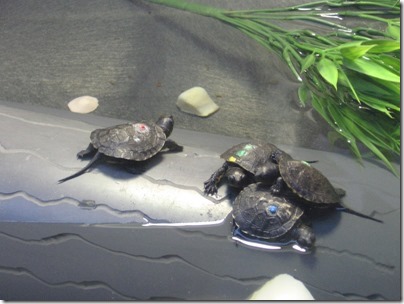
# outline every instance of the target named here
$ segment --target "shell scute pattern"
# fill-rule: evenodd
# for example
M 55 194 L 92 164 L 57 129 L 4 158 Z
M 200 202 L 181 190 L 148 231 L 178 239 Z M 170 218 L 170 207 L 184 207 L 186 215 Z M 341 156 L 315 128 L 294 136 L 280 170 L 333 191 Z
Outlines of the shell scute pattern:
M 222 154 L 221 158 L 231 163 L 235 163 L 244 169 L 251 173 L 256 174 L 258 168 L 269 162 L 273 162 L 271 158 L 273 153 L 277 148 L 277 147 L 271 144 L 263 142 L 256 142 L 252 143 L 248 142 L 249 143 L 242 143 L 234 146 Z
M 235 201 L 233 207 L 233 217 L 236 224 L 243 232 L 249 235 L 266 239 L 274 239 L 282 236 L 291 230 L 303 214 L 303 210 L 294 204 L 288 201 L 287 197 L 282 197 L 274 196 L 268 191 L 267 187 L 262 187 L 256 184 L 252 184 L 239 193 Z
M 288 160 L 279 163 L 280 174 L 290 189 L 304 199 L 317 204 L 340 204 L 340 197 L 331 183 L 322 173 L 305 162 L 296 160 Z
M 91 141 L 95 148 L 105 155 L 120 158 L 139 161 L 147 159 L 158 153 L 162 148 L 166 140 L 166 136 L 161 128 L 152 122 L 142 122 L 138 123 L 128 123 L 104 129 L 98 129 L 92 132 L 90 137 Z
M 92 156 L 91 160 L 81 169 L 75 173 L 59 180 L 58 182 L 62 183 L 86 173 L 97 161 L 106 160 L 105 156 L 117 159 L 123 159 L 136 162 L 146 160 L 154 156 L 164 148 L 172 152 L 180 152 L 184 148 L 175 142 L 166 138 L 170 136 L 174 126 L 174 120 L 172 115 L 161 115 L 155 123 L 142 121 L 117 125 L 101 129 L 94 130 L 90 135 L 90 143 L 87 148 L 78 152 L 77 157 L 82 159 Z

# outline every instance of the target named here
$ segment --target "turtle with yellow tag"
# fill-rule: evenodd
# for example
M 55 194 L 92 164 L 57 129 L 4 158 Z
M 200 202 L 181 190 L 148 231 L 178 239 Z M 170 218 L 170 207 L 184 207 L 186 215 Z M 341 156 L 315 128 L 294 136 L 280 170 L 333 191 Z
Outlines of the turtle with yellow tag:
M 219 156 L 225 160 L 224 164 L 217 170 L 210 177 L 204 184 L 204 190 L 205 194 L 213 195 L 217 193 L 217 189 L 219 184 L 223 178 L 226 178 L 229 185 L 238 188 L 243 188 L 251 183 L 260 182 L 268 184 L 274 183 L 279 174 L 278 165 L 273 161 L 273 156 L 277 151 L 281 151 L 273 144 L 262 142 L 245 142 L 232 147 Z

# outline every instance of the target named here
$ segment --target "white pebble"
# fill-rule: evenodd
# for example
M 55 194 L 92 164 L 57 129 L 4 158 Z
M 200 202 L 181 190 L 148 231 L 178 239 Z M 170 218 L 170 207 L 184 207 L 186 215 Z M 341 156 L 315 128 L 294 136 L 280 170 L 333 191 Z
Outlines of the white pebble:
M 97 98 L 90 96 L 82 96 L 72 100 L 67 104 L 70 111 L 72 112 L 85 114 L 93 111 L 98 107 L 99 103 Z
M 212 100 L 205 89 L 201 87 L 194 87 L 190 89 L 185 91 L 179 95 L 176 105 L 178 106 L 181 111 L 203 117 L 209 116 L 218 110 L 219 106 Z
M 247 300 L 315 300 L 309 291 L 302 282 L 294 278 L 288 274 L 280 274 L 267 282 L 260 288 L 253 293 Z

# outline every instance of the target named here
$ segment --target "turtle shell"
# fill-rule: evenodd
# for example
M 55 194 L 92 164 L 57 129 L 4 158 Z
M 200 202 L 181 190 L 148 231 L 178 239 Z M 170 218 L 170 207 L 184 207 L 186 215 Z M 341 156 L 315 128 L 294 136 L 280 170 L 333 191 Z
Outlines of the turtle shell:
M 273 162 L 272 159 L 272 153 L 279 149 L 276 146 L 269 143 L 262 143 L 258 142 L 252 143 L 248 142 L 236 145 L 221 154 L 221 158 L 225 159 L 227 162 L 239 165 L 242 168 L 251 173 L 256 174 L 258 169 L 262 166 L 269 162 Z
M 282 157 L 279 162 L 279 169 L 281 177 L 292 191 L 305 200 L 315 204 L 325 205 L 340 204 L 340 195 L 326 177 L 318 170 L 305 161 L 298 160 L 294 160 L 288 157 Z
M 261 184 L 253 184 L 243 189 L 234 201 L 232 214 L 235 222 L 241 231 L 251 236 L 258 237 L 265 239 L 275 239 L 284 235 L 292 229 L 303 214 L 302 209 L 288 200 L 286 197 L 272 195 L 269 191 L 269 186 L 265 186 Z
M 142 161 L 150 158 L 159 152 L 165 144 L 166 136 L 161 127 L 152 122 L 147 122 L 141 121 L 141 122 L 121 124 L 107 128 L 94 130 L 91 134 L 90 137 L 92 145 L 100 152 L 108 156 L 130 160 Z

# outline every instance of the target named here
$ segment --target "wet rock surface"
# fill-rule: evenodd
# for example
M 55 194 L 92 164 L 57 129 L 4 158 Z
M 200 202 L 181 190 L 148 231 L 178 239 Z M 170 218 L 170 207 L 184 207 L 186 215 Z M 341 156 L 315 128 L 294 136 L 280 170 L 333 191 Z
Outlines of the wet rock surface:
M 380 166 L 366 161 L 362 167 L 349 156 L 279 145 L 283 149 L 298 159 L 319 160 L 314 165 L 326 175 L 334 185 L 345 189 L 347 193 L 343 200 L 350 208 L 383 220 L 381 224 L 347 214 L 336 212 L 312 223 L 317 239 L 314 252 L 305 255 L 292 252 L 272 252 L 256 250 L 236 245 L 231 239 L 231 202 L 223 185 L 220 189 L 218 198 L 203 196 L 203 183 L 222 162 L 219 155 L 229 147 L 244 140 L 174 128 L 171 138 L 185 147 L 181 153 L 162 153 L 143 166 L 143 174 L 135 175 L 115 164 L 100 164 L 86 174 L 60 185 L 56 181 L 80 168 L 87 162 L 76 159 L 76 153 L 87 146 L 90 132 L 95 128 L 111 126 L 123 121 L 89 115 L 85 116 L 68 112 L 0 102 L 0 243 L 0 300 L 61 300 L 190 299 L 195 300 L 226 299 L 237 300 L 244 299 L 263 284 L 280 273 L 287 273 L 302 281 L 316 300 L 399 300 L 401 292 L 400 271 L 400 192 L 399 179 Z

